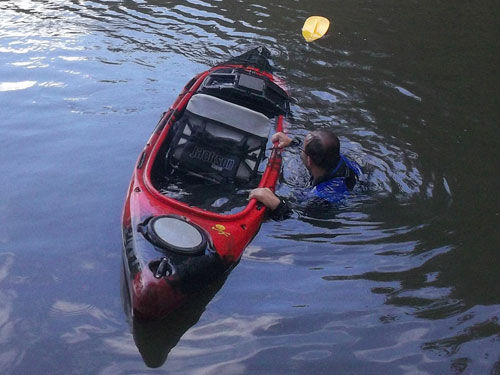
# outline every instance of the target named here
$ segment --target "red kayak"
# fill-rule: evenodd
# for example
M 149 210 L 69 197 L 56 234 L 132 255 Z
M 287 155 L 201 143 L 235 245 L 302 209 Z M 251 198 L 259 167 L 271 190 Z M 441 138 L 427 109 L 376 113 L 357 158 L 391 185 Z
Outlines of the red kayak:
M 125 201 L 122 222 L 125 279 L 134 316 L 142 318 L 160 318 L 183 304 L 192 296 L 236 265 L 245 249 L 258 231 L 266 213 L 266 208 L 254 200 L 247 201 L 249 191 L 256 187 L 268 187 L 274 190 L 281 168 L 281 152 L 268 141 L 270 134 L 283 130 L 284 118 L 289 112 L 289 98 L 279 79 L 274 76 L 268 60 L 270 55 L 266 48 L 259 47 L 195 76 L 184 88 L 169 110 L 164 113 L 137 161 Z

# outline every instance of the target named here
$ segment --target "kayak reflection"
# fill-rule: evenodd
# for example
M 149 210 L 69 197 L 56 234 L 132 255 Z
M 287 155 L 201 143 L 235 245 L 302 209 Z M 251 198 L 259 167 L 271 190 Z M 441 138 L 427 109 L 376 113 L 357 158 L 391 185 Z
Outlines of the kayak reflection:
M 122 277 L 122 284 L 123 290 L 122 299 L 125 311 L 129 320 L 135 343 L 146 366 L 152 368 L 157 368 L 163 365 L 166 361 L 170 352 L 177 344 L 185 333 L 198 322 L 205 309 L 208 304 L 224 284 L 228 274 L 225 274 L 212 283 L 193 295 L 186 304 L 167 315 L 160 320 L 151 320 L 141 319 L 136 316 L 131 317 L 131 309 L 130 300 L 124 284 L 125 280 Z

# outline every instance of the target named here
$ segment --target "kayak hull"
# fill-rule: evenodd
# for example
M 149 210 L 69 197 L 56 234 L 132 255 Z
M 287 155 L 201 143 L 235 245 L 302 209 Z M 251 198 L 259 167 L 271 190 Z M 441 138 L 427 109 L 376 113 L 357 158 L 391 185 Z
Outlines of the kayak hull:
M 152 319 L 165 316 L 185 303 L 191 296 L 225 274 L 236 265 L 245 249 L 257 233 L 266 213 L 266 208 L 251 199 L 246 206 L 236 213 L 223 214 L 190 205 L 161 193 L 155 185 L 153 179 L 155 161 L 160 157 L 179 117 L 183 114 L 192 97 L 201 90 L 208 77 L 229 70 L 261 79 L 269 86 L 283 94 L 277 109 L 265 103 L 267 99 L 249 92 L 248 100 L 252 105 L 252 110 L 259 109 L 268 116 L 274 116 L 272 132 L 283 131 L 288 101 L 288 97 L 281 84 L 270 72 L 257 67 L 236 62 L 228 62 L 214 67 L 196 76 L 189 82 L 169 109 L 162 117 L 137 160 L 126 197 L 122 217 L 123 257 L 124 276 L 133 315 L 141 318 Z M 166 249 L 153 239 L 155 220 L 178 223 L 202 239 L 204 243 L 188 254 L 179 251 L 175 247 Z M 257 186 L 274 189 L 281 169 L 281 151 L 276 148 L 271 151 Z M 239 90 L 232 98 L 238 105 L 245 104 L 245 91 Z M 180 242 L 187 240 L 181 234 L 173 233 Z M 170 226 L 166 231 L 175 232 Z

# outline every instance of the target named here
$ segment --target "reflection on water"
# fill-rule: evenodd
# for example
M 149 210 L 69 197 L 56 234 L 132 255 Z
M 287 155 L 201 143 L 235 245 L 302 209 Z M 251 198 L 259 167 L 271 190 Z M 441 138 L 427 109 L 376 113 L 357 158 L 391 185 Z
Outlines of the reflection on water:
M 0 292 L 0 343 L 8 343 L 12 341 L 15 330 L 16 323 L 12 316 L 13 308 L 16 297 L 13 291 L 2 289 Z M 11 346 L 9 347 L 3 346 L 0 351 L 0 370 L 6 373 L 12 370 L 16 363 L 18 363 L 24 357 L 23 349 L 18 346 Z M 9 275 L 10 269 L 14 262 L 14 254 L 2 253 L 2 260 L 0 264 L 0 286 L 4 284 L 5 280 Z
M 108 0 L 20 1 L 0 1 L 0 100 L 3 106 L 0 127 L 0 158 L 3 167 L 0 200 L 0 372 L 4 374 L 136 374 L 146 372 L 145 364 L 163 365 L 159 371 L 190 374 L 231 373 L 352 373 L 375 374 L 498 373 L 500 281 L 498 271 L 498 178 L 493 168 L 499 158 L 498 137 L 496 7 L 490 2 L 454 4 L 429 2 L 372 4 L 357 1 L 344 3 L 272 1 L 118 1 Z M 295 100 L 289 134 L 301 137 L 319 126 L 333 127 L 340 136 L 344 153 L 364 167 L 363 190 L 335 212 L 308 212 L 284 222 L 266 222 L 225 284 L 186 315 L 164 322 L 163 335 L 129 326 L 121 307 L 118 284 L 121 253 L 119 217 L 131 169 L 160 114 L 172 103 L 183 85 L 196 73 L 258 44 L 270 48 Z M 299 29 L 310 14 L 323 14 L 334 22 L 327 36 L 314 43 L 304 43 Z M 281 194 L 303 183 L 297 152 L 287 150 Z M 210 202 L 223 209 L 226 201 Z
M 169 353 L 174 348 L 185 333 L 198 322 L 207 305 L 222 286 L 224 284 L 225 278 L 218 280 L 208 287 L 193 295 L 191 299 L 188 303 L 169 315 L 157 321 L 149 321 L 141 320 L 135 317 L 129 317 L 132 324 L 132 330 L 135 343 L 147 367 L 156 368 L 162 366 L 167 359 Z M 132 306 L 125 306 L 126 312 L 130 312 Z

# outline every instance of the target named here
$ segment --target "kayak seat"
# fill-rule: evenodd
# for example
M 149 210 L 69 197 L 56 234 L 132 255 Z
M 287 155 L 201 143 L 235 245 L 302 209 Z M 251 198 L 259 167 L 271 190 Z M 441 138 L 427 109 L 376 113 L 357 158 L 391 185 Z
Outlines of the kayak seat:
M 167 164 L 172 168 L 218 182 L 249 182 L 255 175 L 264 154 L 271 127 L 270 119 L 261 113 L 216 97 L 200 93 L 193 96 L 189 102 L 182 116 L 174 125 L 174 134 L 167 157 Z

